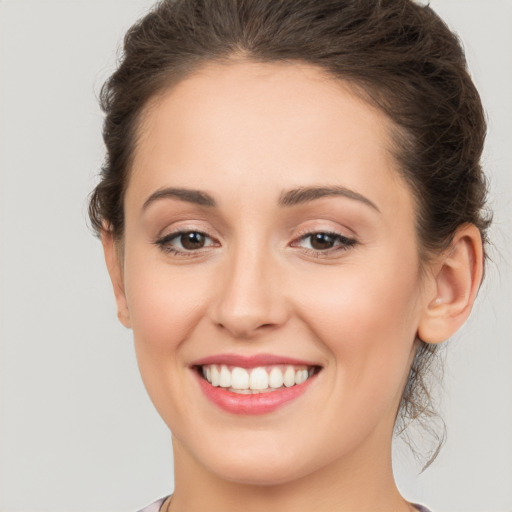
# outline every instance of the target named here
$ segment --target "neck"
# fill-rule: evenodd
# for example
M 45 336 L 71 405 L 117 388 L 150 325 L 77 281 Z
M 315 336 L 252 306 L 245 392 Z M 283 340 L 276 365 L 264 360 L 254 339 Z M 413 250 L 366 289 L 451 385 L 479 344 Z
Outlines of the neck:
M 277 510 L 281 512 L 344 511 L 368 512 L 378 510 L 384 512 L 407 512 L 415 509 L 400 495 L 395 483 L 392 471 L 390 442 L 385 442 L 376 434 L 372 442 L 343 458 L 293 481 L 272 485 L 255 485 L 224 480 L 197 462 L 178 440 L 173 439 L 175 466 L 175 491 L 169 508 L 170 512 L 178 512 L 186 510 L 212 510 L 257 512 L 263 510 Z

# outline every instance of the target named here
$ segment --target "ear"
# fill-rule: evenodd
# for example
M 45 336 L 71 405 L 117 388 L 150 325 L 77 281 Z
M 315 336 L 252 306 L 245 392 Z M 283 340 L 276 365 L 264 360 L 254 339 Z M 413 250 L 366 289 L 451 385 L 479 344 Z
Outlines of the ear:
M 125 327 L 130 328 L 131 324 L 129 311 L 125 293 L 122 263 L 122 258 L 120 253 L 118 244 L 109 230 L 103 229 L 101 235 L 101 241 L 103 246 L 106 265 L 110 276 L 117 306 L 117 315 L 119 320 Z
M 481 236 L 479 230 L 473 224 L 465 224 L 458 229 L 452 243 L 448 249 L 436 259 L 431 268 L 432 273 L 430 278 L 432 286 L 427 286 L 426 304 L 418 328 L 418 337 L 428 343 L 439 343 L 448 339 L 460 328 L 469 316 L 483 276 L 483 248 Z

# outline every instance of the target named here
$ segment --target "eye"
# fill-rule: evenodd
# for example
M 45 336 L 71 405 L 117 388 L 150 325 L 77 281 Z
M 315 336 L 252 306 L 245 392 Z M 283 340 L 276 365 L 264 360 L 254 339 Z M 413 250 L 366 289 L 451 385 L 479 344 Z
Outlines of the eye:
M 165 236 L 157 240 L 155 244 L 159 246 L 164 250 L 171 253 L 184 253 L 196 251 L 212 246 L 216 245 L 213 239 L 203 232 L 195 231 L 179 231 Z
M 309 251 L 325 253 L 331 251 L 344 250 L 356 244 L 355 240 L 346 237 L 337 233 L 323 232 L 314 232 L 302 236 L 291 244 L 295 247 L 301 247 Z

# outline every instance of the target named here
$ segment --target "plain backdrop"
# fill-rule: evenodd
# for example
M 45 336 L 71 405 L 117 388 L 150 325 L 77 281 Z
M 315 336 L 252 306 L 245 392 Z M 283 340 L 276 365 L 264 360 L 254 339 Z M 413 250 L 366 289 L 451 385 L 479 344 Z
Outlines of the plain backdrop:
M 117 324 L 114 303 L 99 243 L 86 228 L 86 198 L 95 183 L 103 155 L 101 132 L 102 117 L 95 98 L 102 83 L 112 70 L 123 32 L 153 3 L 147 0 L 0 0 L 0 313 L 0 510 L 4 512 L 132 512 L 172 490 L 172 454 L 169 434 L 149 402 L 138 375 L 130 332 Z M 472 72 L 483 98 L 489 119 L 489 135 L 484 161 L 491 183 L 491 204 L 495 211 L 495 223 L 491 234 L 494 244 L 491 263 L 472 318 L 459 335 L 448 346 L 443 410 L 448 430 L 448 442 L 435 464 L 421 476 L 403 446 L 397 449 L 397 479 L 406 497 L 429 505 L 437 512 L 512 512 L 512 207 L 512 0 L 433 0 L 432 5 L 463 39 Z

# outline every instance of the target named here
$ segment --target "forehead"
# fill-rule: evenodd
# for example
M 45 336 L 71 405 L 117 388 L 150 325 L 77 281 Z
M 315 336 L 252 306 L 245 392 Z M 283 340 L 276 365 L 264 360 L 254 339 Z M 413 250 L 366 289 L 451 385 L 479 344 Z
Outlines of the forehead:
M 392 150 L 391 135 L 394 127 L 386 115 L 360 98 L 347 83 L 334 79 L 317 67 L 305 64 L 237 62 L 229 64 L 208 64 L 152 100 L 145 111 L 139 130 L 131 180 L 137 187 L 128 186 L 128 194 L 144 196 L 163 186 L 184 186 L 205 189 L 232 186 L 233 192 L 239 193 L 246 187 L 248 191 L 265 183 L 268 190 L 305 186 L 321 183 L 345 186 L 386 199 L 383 186 L 396 188 L 397 193 L 411 195 L 400 175 Z

